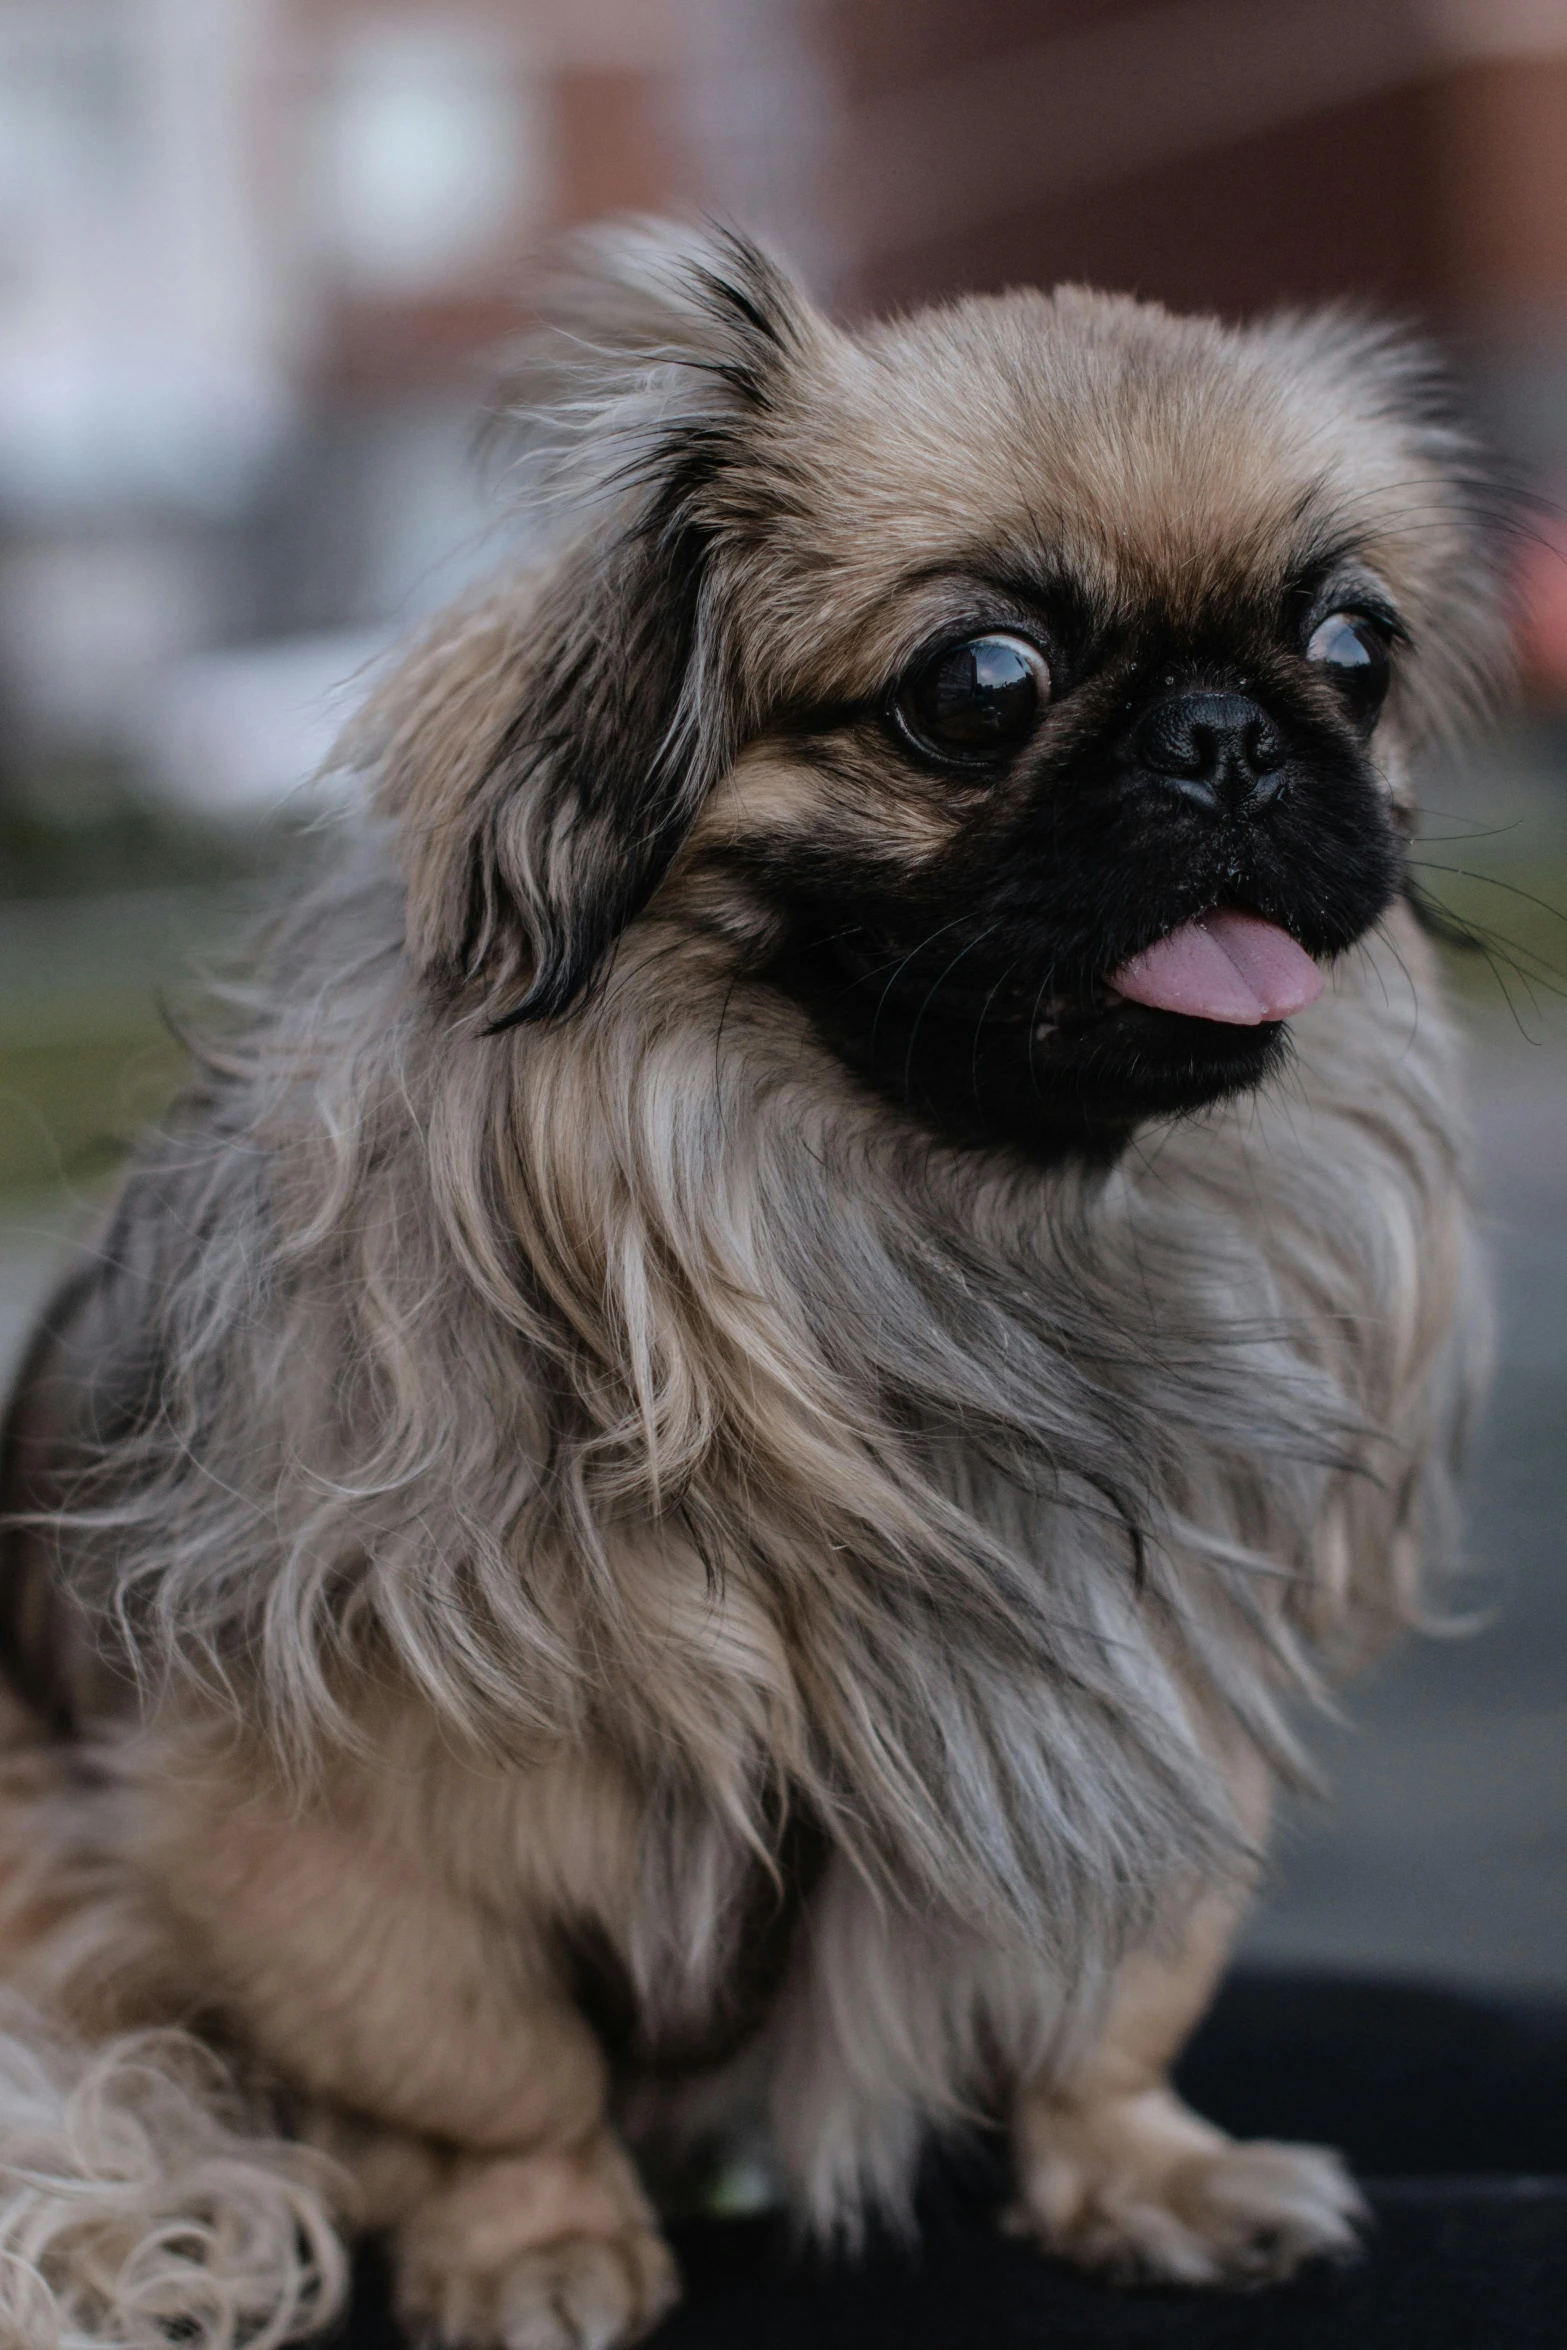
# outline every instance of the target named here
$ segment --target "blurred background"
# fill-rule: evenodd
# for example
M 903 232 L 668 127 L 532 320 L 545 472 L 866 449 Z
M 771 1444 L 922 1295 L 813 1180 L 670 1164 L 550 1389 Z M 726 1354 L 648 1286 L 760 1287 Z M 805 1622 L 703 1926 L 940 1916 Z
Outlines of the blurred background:
M 1524 708 L 1492 742 L 1426 777 L 1426 880 L 1494 941 L 1454 972 L 1474 1041 L 1481 1185 L 1503 1304 L 1500 1380 L 1475 1469 L 1469 1604 L 1485 1628 L 1404 1651 L 1320 1736 L 1338 1799 L 1291 1819 L 1254 1952 L 1479 1983 L 1567 1988 L 1567 1033 L 1558 992 L 1566 962 L 1567 704 L 1567 0 L 0 0 L 0 1346 L 6 1356 L 139 1117 L 155 1110 L 179 1066 L 159 1006 L 191 995 L 191 958 L 232 941 L 339 809 L 314 774 L 368 664 L 520 530 L 469 460 L 492 353 L 525 312 L 535 256 L 567 224 L 626 209 L 707 209 L 774 236 L 838 312 L 1074 276 L 1224 313 L 1341 296 L 1425 319 L 1450 346 L 1486 428 L 1539 496 L 1517 557 Z

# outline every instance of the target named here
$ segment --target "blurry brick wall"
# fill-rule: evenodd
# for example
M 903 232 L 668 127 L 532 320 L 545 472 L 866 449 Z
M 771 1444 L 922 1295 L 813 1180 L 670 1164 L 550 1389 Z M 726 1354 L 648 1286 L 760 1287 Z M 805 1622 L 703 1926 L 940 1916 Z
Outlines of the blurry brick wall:
M 1238 315 L 1286 302 L 1346 297 L 1431 322 L 1467 366 L 1486 428 L 1543 495 L 1518 557 L 1525 671 L 1544 698 L 1567 704 L 1567 0 L 820 0 L 814 20 L 838 90 L 837 144 L 823 199 L 842 227 L 841 307 L 852 313 L 973 289 L 1079 278 L 1192 307 Z
M 1189 306 L 1244 310 L 1280 300 L 1348 293 L 1428 309 L 1440 300 L 1445 266 L 1432 202 L 1431 93 L 1417 74 L 1424 20 L 1409 0 L 1050 0 L 831 0 L 817 20 L 839 59 L 843 109 L 838 201 L 867 224 L 847 293 L 852 302 L 879 305 L 953 289 L 1083 277 Z
M 561 229 L 613 213 L 681 209 L 698 193 L 698 176 L 682 141 L 675 93 L 682 64 L 679 22 L 664 0 L 420 0 L 399 9 L 374 0 L 291 0 L 288 60 L 297 120 L 308 121 L 312 97 L 330 84 L 335 51 L 370 22 L 489 32 L 530 138 L 542 144 L 534 201 L 496 244 L 488 263 L 429 293 L 380 296 L 346 288 L 330 303 L 318 353 L 318 381 L 327 396 L 394 393 L 466 378 L 476 361 L 515 328 L 533 258 Z

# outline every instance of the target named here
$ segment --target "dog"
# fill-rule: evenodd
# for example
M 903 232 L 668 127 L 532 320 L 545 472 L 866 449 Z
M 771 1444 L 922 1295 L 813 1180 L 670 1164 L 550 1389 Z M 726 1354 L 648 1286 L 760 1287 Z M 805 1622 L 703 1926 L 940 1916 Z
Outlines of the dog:
M 1362 2206 L 1330 2151 L 1228 2140 L 1168 2085 L 1264 1859 L 1270 1790 L 1303 1774 L 1294 1717 L 1414 1617 L 1452 1534 L 1452 1465 L 1484 1359 L 1455 1040 L 1407 866 L 1416 748 L 1483 705 L 1505 661 L 1493 498 L 1432 360 L 1402 333 L 1335 311 L 1235 327 L 1073 287 L 962 301 L 849 333 L 739 236 L 640 225 L 592 240 L 519 356 L 505 401 L 534 553 L 429 629 L 370 700 L 348 743 L 367 806 L 319 884 L 263 943 L 167 1126 L 141 1150 L 25 1360 L 6 1436 L 0 2242 L 6 2339 L 275 2344 L 328 2322 L 354 2232 L 388 2236 L 404 2322 L 453 2350 L 602 2350 L 653 2325 L 676 2282 L 633 2151 L 694 2142 L 760 2106 L 803 2222 L 851 2246 L 870 2213 L 905 2222 L 920 2147 L 983 2114 L 1012 2132 L 1015 2230 L 1111 2277 L 1238 2285 L 1351 2249 Z

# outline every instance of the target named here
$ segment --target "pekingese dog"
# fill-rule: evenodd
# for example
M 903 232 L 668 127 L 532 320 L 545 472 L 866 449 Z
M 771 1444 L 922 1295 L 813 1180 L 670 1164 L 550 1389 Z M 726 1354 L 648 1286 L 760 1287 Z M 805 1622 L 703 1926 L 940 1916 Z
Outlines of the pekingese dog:
M 1208 1998 L 1263 1852 L 1270 1785 L 1299 1771 L 1292 1708 L 1407 1622 L 1443 1527 L 1478 1338 L 1452 1037 L 1405 871 L 1411 746 L 1477 701 L 1502 658 L 1484 480 L 1426 359 L 1396 334 L 1332 312 L 1236 328 L 1074 288 L 960 302 L 850 334 L 744 241 L 646 228 L 601 239 L 518 365 L 539 561 L 438 624 L 372 702 L 352 742 L 373 811 L 329 877 L 259 954 L 248 993 L 42 1323 L 9 1421 L 3 1635 L 14 1694 L 0 1805 L 10 2037 L 0 2043 L 0 2327 L 7 2340 L 272 2344 L 326 2322 L 342 2289 L 344 2232 L 389 2234 L 405 2322 L 452 2350 L 603 2350 L 648 2328 L 676 2285 L 633 2155 L 761 2101 L 797 2208 L 828 2237 L 904 2210 L 921 2141 L 977 2112 L 1007 2120 L 1017 2152 L 1013 2227 L 1098 2270 L 1205 2285 L 1268 2277 L 1352 2242 L 1359 2203 L 1330 2152 L 1229 2140 L 1177 2100 L 1167 2069 Z

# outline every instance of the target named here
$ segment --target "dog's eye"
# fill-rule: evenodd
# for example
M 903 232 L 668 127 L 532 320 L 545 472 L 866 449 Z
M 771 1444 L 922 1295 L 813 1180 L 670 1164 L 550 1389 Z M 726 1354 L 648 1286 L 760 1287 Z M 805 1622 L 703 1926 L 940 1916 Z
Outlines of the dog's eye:
M 1390 648 L 1386 630 L 1377 622 L 1354 612 L 1342 611 L 1330 614 L 1317 625 L 1306 646 L 1306 658 L 1321 665 L 1356 719 L 1367 724 L 1377 714 L 1387 693 L 1390 676 Z
M 1031 729 L 1050 689 L 1050 670 L 1042 654 L 1028 640 L 1008 634 L 986 634 L 946 648 L 919 668 L 897 694 L 894 705 L 900 723 L 920 747 L 942 758 L 976 761 L 995 760 L 1018 746 Z

